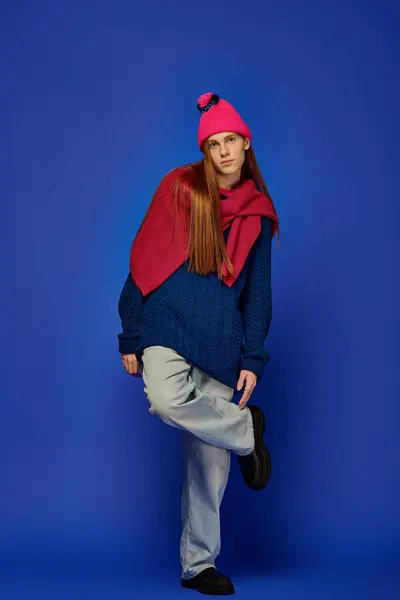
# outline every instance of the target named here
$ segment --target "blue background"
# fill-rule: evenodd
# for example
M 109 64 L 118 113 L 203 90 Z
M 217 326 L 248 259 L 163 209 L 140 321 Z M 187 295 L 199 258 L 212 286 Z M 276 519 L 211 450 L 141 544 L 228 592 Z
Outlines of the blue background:
M 127 572 L 173 572 L 179 578 L 180 504 L 182 461 L 179 433 L 149 416 L 142 381 L 129 376 L 121 366 L 116 336 L 120 329 L 116 303 L 128 270 L 130 244 L 161 176 L 175 166 L 201 158 L 195 141 L 198 123 L 197 96 L 210 90 L 236 106 L 254 133 L 253 147 L 279 214 L 282 234 L 281 248 L 273 250 L 273 322 L 266 346 L 272 356 L 264 379 L 252 397 L 267 411 L 267 438 L 273 460 L 273 477 L 263 494 L 250 493 L 242 484 L 235 460 L 223 507 L 221 565 L 232 572 L 281 568 L 400 569 L 399 302 L 399 201 L 397 189 L 399 122 L 399 15 L 394 2 L 305 1 L 208 3 L 101 1 L 4 2 L 1 8 L 1 242 L 2 264 L 0 448 L 1 452 L 0 555 L 2 569 L 86 569 Z

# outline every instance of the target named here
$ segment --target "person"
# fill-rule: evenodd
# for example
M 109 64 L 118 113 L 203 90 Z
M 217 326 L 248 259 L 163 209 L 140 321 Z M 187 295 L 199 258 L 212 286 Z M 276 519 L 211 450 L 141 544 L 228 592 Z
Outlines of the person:
M 260 406 L 246 405 L 269 360 L 264 344 L 271 323 L 271 240 L 280 227 L 276 211 L 258 166 L 251 143 L 252 133 L 232 104 L 210 92 L 198 97 L 197 106 L 201 114 L 198 130 L 198 146 L 203 155 L 200 161 L 175 168 L 164 176 L 156 190 L 131 247 L 128 274 L 119 298 L 118 307 L 122 329 L 118 336 L 123 366 L 129 374 L 143 379 L 150 412 L 166 423 L 181 430 L 185 454 L 185 471 L 182 498 L 182 531 L 180 550 L 182 571 L 181 586 L 207 594 L 232 594 L 235 590 L 231 580 L 216 569 L 215 563 L 220 551 L 220 508 L 229 475 L 231 451 L 238 456 L 239 468 L 249 488 L 260 491 L 267 485 L 271 471 L 271 458 L 264 442 L 265 418 Z M 244 388 L 237 405 L 231 400 Z

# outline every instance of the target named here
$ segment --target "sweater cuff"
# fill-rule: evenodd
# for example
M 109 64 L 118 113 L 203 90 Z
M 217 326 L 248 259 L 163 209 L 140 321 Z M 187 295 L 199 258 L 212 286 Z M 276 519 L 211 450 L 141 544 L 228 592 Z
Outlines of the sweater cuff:
M 262 357 L 247 357 L 245 356 L 241 358 L 240 365 L 240 370 L 247 370 L 253 372 L 257 376 L 258 380 L 261 380 L 263 372 L 265 367 L 269 361 L 269 355 L 266 351 Z
M 138 346 L 138 340 L 131 335 L 123 333 L 118 334 L 119 346 L 119 352 L 122 354 L 136 354 L 136 350 Z

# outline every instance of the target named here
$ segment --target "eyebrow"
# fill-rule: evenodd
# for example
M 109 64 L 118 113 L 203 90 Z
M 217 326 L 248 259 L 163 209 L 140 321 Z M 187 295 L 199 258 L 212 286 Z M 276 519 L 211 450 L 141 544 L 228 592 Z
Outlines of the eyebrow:
M 224 140 L 230 137 L 232 137 L 236 135 L 235 133 L 231 133 L 224 137 Z M 214 139 L 209 140 L 209 143 L 211 143 L 215 142 L 220 143 L 216 140 Z

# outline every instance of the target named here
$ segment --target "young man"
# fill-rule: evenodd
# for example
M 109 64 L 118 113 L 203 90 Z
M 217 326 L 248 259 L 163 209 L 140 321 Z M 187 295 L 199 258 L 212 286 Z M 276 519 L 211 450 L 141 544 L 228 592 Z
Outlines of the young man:
M 242 475 L 250 489 L 261 490 L 267 484 L 271 469 L 270 457 L 263 440 L 265 422 L 262 409 L 246 405 L 270 357 L 263 347 L 271 321 L 271 241 L 279 225 L 275 209 L 257 164 L 251 145 L 251 132 L 233 106 L 215 94 L 207 93 L 199 97 L 197 105 L 201 115 L 198 133 L 198 145 L 203 154 L 203 160 L 173 170 L 164 177 L 158 187 L 132 245 L 130 257 L 130 271 L 120 296 L 119 307 L 123 332 L 119 334 L 119 347 L 123 365 L 130 375 L 139 376 L 141 368 L 151 413 L 183 432 L 186 465 L 182 504 L 183 529 L 181 543 L 182 586 L 208 594 L 231 594 L 235 591 L 231 580 L 216 569 L 215 562 L 220 550 L 220 529 L 219 512 L 229 473 L 231 451 L 237 454 Z M 231 402 L 234 394 L 244 387 L 239 404 Z

